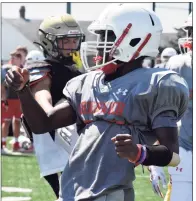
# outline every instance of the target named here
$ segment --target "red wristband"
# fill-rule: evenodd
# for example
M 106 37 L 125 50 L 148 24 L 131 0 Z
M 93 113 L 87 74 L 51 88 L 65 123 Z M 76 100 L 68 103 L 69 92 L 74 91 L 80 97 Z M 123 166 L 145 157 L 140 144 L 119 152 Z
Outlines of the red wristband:
M 129 162 L 134 163 L 135 163 L 139 160 L 141 155 L 142 145 L 141 144 L 137 144 L 138 150 L 138 152 L 135 160 L 134 161 L 130 160 L 129 161 Z

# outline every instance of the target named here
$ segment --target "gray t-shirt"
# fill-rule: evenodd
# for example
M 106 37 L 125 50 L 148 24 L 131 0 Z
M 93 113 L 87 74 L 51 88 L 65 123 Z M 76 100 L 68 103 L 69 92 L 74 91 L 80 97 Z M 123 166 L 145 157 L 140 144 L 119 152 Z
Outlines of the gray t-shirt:
M 6 73 L 7 73 L 7 69 L 6 68 L 2 66 L 1 69 L 1 83 L 2 85 L 5 81 Z
M 12 65 L 10 64 L 4 64 L 1 68 L 1 84 L 5 84 L 5 81 L 6 75 L 9 69 L 11 69 Z M 8 89 L 6 85 L 4 85 L 6 90 L 6 98 L 9 99 L 10 99 L 10 92 L 12 92 L 12 91 L 9 87 Z
M 193 102 L 192 98 L 193 88 L 193 76 L 192 61 L 192 57 L 189 53 L 182 55 L 178 55 L 171 57 L 172 58 L 168 61 L 167 66 L 169 69 L 174 71 L 180 74 L 186 81 L 189 87 L 190 95 L 189 103 L 188 106 L 187 110 L 184 115 L 181 121 L 180 133 L 179 138 L 179 145 L 185 149 L 188 150 L 193 150 Z
M 127 133 L 131 134 L 135 143 L 150 144 L 148 136 L 152 135 L 152 129 L 160 127 L 175 126 L 170 121 L 162 121 L 162 125 L 157 118 L 164 112 L 171 111 L 172 115 L 175 114 L 176 121 L 183 115 L 188 103 L 188 88 L 186 82 L 177 73 L 160 69 L 152 69 L 140 68 L 109 82 L 105 82 L 103 72 L 99 71 L 94 71 L 77 77 L 68 82 L 63 92 L 68 99 L 75 110 L 77 115 L 77 123 L 85 122 L 86 126 L 79 132 L 80 136 L 71 154 L 67 165 L 61 177 L 61 191 L 63 200 L 66 201 L 92 200 L 100 196 L 119 189 L 133 189 L 132 183 L 135 178 L 134 169 L 134 165 L 127 160 L 118 157 L 115 150 L 115 146 L 110 139 L 118 134 Z

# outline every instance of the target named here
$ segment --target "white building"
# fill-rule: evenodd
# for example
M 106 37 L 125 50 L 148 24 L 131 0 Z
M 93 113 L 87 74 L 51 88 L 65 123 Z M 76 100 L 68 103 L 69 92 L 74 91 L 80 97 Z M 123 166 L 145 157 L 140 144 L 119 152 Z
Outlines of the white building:
M 2 37 L 1 42 L 2 40 L 1 51 L 1 55 L 2 55 L 1 59 L 4 61 L 8 61 L 10 57 L 10 52 L 14 51 L 15 50 L 17 46 L 26 46 L 29 51 L 33 50 L 38 49 L 36 45 L 32 44 L 34 43 L 26 37 L 25 36 L 20 30 L 5 19 L 2 19 Z M 21 19 L 20 18 L 21 23 L 28 23 Z

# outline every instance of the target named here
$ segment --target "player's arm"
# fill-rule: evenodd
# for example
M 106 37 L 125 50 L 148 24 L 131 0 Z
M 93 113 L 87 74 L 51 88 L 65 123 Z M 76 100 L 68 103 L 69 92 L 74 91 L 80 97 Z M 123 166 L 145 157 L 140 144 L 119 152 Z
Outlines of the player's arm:
M 37 71 L 33 73 L 31 73 L 34 69 L 29 69 L 30 71 L 30 85 L 31 91 L 35 99 L 44 110 L 47 113 L 53 108 L 52 103 L 52 99 L 50 91 L 51 83 L 51 78 L 49 74 L 50 69 L 46 69 L 48 70 L 48 72 L 42 73 L 42 68 L 40 66 L 39 71 L 36 69 Z M 33 141 L 33 137 L 32 132 L 23 114 L 22 116 L 22 123 L 27 135 L 29 138 L 29 139 Z
M 189 92 L 187 84 L 184 79 L 177 74 L 170 74 L 170 75 L 162 78 L 158 85 L 156 100 L 152 108 L 151 113 L 151 124 L 153 132 L 159 141 L 160 145 L 146 146 L 146 159 L 141 163 L 145 165 L 168 166 L 177 166 L 180 162 L 179 152 L 178 133 L 178 127 L 177 123 L 182 117 L 186 110 L 188 106 L 189 98 Z
M 178 155 L 179 151 L 178 140 L 178 132 L 177 127 L 161 127 L 159 128 L 153 129 L 153 132 L 157 137 L 159 141 L 160 145 L 147 145 L 135 144 L 132 140 L 132 136 L 128 134 L 119 134 L 113 138 L 112 139 L 113 143 L 114 141 L 116 151 L 119 156 L 123 158 L 127 158 L 130 162 L 137 164 L 135 165 L 142 164 L 148 166 L 152 165 L 159 166 L 176 166 L 180 163 L 180 159 Z
M 118 135 L 112 139 L 115 145 L 117 154 L 123 158 L 127 158 L 131 162 L 136 164 L 142 164 L 148 166 L 152 165 L 161 166 L 177 166 L 180 161 L 179 155 L 178 134 L 177 122 L 183 115 L 186 110 L 188 105 L 189 97 L 188 87 L 185 81 L 181 77 L 174 73 L 173 75 L 165 77 L 165 81 L 163 78 L 156 89 L 157 94 L 154 103 L 152 104 L 152 99 L 149 98 L 149 105 L 152 107 L 149 107 L 152 131 L 159 141 L 160 145 L 147 145 L 135 144 L 132 140 L 131 135 L 125 134 Z M 170 83 L 170 85 L 167 84 Z
M 31 91 L 35 99 L 44 110 L 47 113 L 53 108 L 52 103 L 52 99 L 50 91 L 51 83 L 51 79 L 48 73 L 44 74 L 42 74 L 41 73 L 42 77 L 38 77 L 38 79 L 35 79 L 37 75 L 33 74 L 32 76 L 30 73 L 30 85 Z M 22 116 L 22 123 L 27 135 L 29 138 L 29 139 L 33 141 L 33 137 L 32 132 L 23 114 Z M 40 76 L 40 72 L 36 73 Z
M 32 93 L 30 89 L 26 84 L 29 79 L 29 73 L 27 69 L 21 69 L 15 66 L 10 70 L 9 70 L 6 76 L 6 81 L 7 85 L 17 91 L 18 96 L 20 100 L 23 112 L 26 119 L 32 131 L 33 132 L 38 134 L 48 132 L 54 129 L 70 125 L 76 122 L 76 114 L 74 110 L 71 105 L 67 102 L 64 102 L 53 108 L 50 112 L 46 113 L 44 110 L 34 98 Z
M 34 84 L 34 83 L 30 85 L 31 87 L 32 94 L 33 94 L 35 99 L 44 110 L 47 114 L 51 109 L 53 109 L 52 101 L 52 97 L 50 92 L 51 82 L 51 78 L 49 76 L 45 76 L 44 78 Z
M 162 112 L 156 116 L 153 120 L 152 125 L 152 131 L 158 140 L 157 143 L 151 146 L 146 146 L 146 158 L 143 163 L 144 165 L 171 166 L 177 166 L 180 161 L 180 159 L 178 155 L 179 151 L 178 136 L 178 127 L 177 125 L 178 119 L 176 115 L 176 112 L 172 110 L 168 111 L 166 111 Z
M 27 121 L 32 131 L 36 134 L 38 134 L 48 132 L 54 129 L 55 129 L 73 124 L 74 124 L 76 120 L 76 116 L 75 112 L 70 104 L 66 101 L 52 108 L 47 114 L 44 110 L 34 98 L 29 88 L 30 87 L 25 87 L 22 91 L 18 92 L 18 95 L 21 102 L 22 110 Z
M 153 131 L 159 141 L 160 144 L 158 145 L 146 146 L 146 157 L 142 164 L 147 166 L 151 165 L 162 166 L 176 166 L 178 165 L 180 161 L 179 155 L 178 133 L 178 131 L 177 127 L 162 127 L 160 128 L 154 129 Z

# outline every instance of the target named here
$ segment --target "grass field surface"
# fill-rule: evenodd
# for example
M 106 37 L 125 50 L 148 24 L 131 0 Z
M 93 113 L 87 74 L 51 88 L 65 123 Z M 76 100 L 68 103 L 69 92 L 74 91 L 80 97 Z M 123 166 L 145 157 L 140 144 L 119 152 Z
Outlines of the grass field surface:
M 2 156 L 1 159 L 2 174 L 1 185 L 3 187 L 12 187 L 32 189 L 32 192 L 5 192 L 3 191 L 1 192 L 2 200 L 9 200 L 8 197 L 31 197 L 31 200 L 36 201 L 55 201 L 55 196 L 52 190 L 46 181 L 42 178 L 40 178 L 39 168 L 36 159 L 34 155 L 28 156 L 12 156 Z M 149 173 L 146 167 L 143 175 L 142 166 L 138 166 L 136 169 L 136 179 L 134 183 L 135 191 L 136 201 L 159 201 L 163 200 L 153 193 L 149 179 Z M 163 189 L 164 195 L 167 191 Z M 165 173 L 167 174 L 167 169 L 165 169 Z

